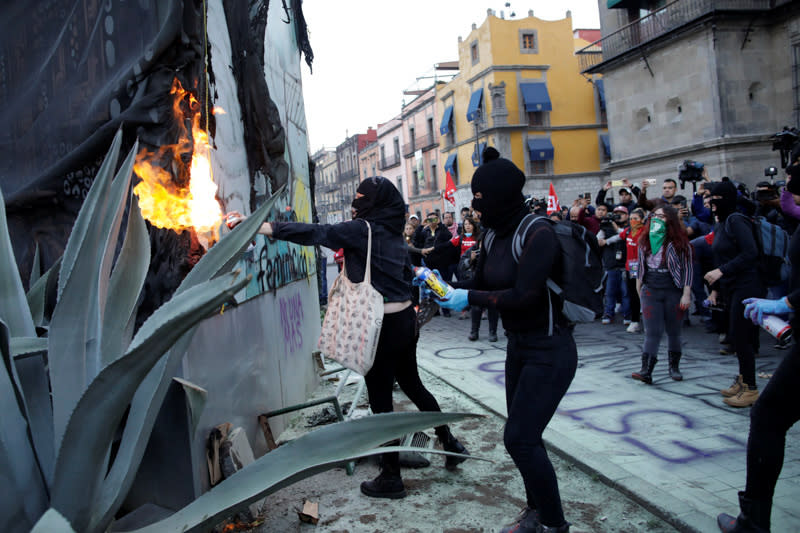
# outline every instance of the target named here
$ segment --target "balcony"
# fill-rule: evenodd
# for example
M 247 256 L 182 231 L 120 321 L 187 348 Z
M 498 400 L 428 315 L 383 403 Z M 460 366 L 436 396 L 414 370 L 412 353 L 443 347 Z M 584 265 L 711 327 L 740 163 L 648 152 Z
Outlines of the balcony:
M 404 157 L 409 158 L 418 150 L 426 151 L 438 145 L 438 143 L 435 134 L 425 134 L 417 137 L 409 143 L 403 144 L 403 153 Z
M 754 17 L 758 12 L 767 11 L 790 3 L 793 0 L 676 0 L 667 4 L 662 8 L 647 15 L 629 24 L 576 52 L 579 58 L 582 73 L 600 72 L 597 67 L 643 45 L 668 34 L 704 17 L 724 12 L 749 14 Z
M 342 182 L 348 180 L 348 179 L 357 178 L 359 174 L 357 169 L 351 169 L 353 170 L 342 171 L 339 176 L 339 181 Z
M 393 154 L 381 159 L 379 162 L 378 166 L 380 170 L 388 169 L 396 166 L 400 164 L 401 160 L 399 154 Z

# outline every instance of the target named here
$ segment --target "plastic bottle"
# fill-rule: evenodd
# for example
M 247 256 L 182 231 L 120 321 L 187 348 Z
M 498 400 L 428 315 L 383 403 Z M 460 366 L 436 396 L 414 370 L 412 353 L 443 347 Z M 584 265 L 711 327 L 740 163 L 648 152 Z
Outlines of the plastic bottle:
M 793 335 L 793 333 L 791 325 L 782 319 L 774 315 L 765 315 L 761 327 L 778 340 L 778 341 L 782 346 L 790 342 Z
M 433 293 L 438 297 L 442 299 L 448 298 L 452 293 L 454 289 L 434 272 L 426 267 L 420 266 L 414 268 L 414 274 L 420 281 L 424 281 Z

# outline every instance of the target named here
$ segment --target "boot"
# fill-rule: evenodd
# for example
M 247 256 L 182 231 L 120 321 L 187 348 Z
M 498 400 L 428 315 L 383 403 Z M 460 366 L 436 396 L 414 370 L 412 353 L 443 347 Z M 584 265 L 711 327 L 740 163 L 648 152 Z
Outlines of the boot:
M 466 449 L 452 434 L 447 427 L 443 432 L 438 432 L 438 436 L 442 446 L 443 450 L 464 455 L 470 455 Z M 463 457 L 446 456 L 445 463 L 445 469 L 453 471 L 458 465 L 467 459 Z
M 679 369 L 679 364 L 682 354 L 681 352 L 675 351 L 668 351 L 669 365 L 669 374 L 672 379 L 676 381 L 681 381 L 683 378 L 681 373 Z
M 371 497 L 395 499 L 404 498 L 406 493 L 400 473 L 399 462 L 399 455 L 395 452 L 392 454 L 384 454 L 383 463 L 380 474 L 374 480 L 362 482 L 360 486 L 361 492 L 366 495 Z M 393 460 L 388 460 L 390 455 L 396 456 Z
M 746 497 L 744 492 L 739 492 L 740 507 L 741 511 L 738 517 L 734 517 L 724 513 L 718 515 L 717 520 L 718 526 L 722 533 L 768 533 L 770 529 L 770 518 L 771 506 L 768 502 L 756 500 L 751 500 Z
M 632 378 L 643 382 L 647 384 L 652 384 L 652 373 L 658 358 L 654 355 L 643 353 L 642 356 L 642 367 L 640 371 L 632 373 Z
M 469 341 L 477 341 L 479 337 L 478 332 L 479 331 L 472 330 L 469 335 L 468 337 Z
M 720 390 L 720 394 L 726 398 L 736 396 L 740 391 L 742 387 L 743 383 L 743 376 L 739 375 L 735 377 L 733 382 L 730 387 Z
M 758 399 L 759 395 L 757 388 L 749 386 L 745 383 L 742 383 L 740 391 L 734 396 L 724 398 L 724 403 L 730 406 L 739 408 L 748 407 L 754 404 L 757 399 Z
M 514 523 L 501 529 L 499 533 L 537 533 L 542 526 L 539 520 L 539 516 L 538 511 L 527 506 L 520 512 Z
M 497 334 L 496 331 L 491 331 L 489 332 L 488 341 L 491 342 L 497 342 L 498 340 Z

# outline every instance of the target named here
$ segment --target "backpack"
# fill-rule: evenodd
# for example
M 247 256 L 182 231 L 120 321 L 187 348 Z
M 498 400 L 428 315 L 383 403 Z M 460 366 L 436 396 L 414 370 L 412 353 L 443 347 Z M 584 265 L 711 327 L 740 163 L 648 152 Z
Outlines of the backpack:
M 549 224 L 554 229 L 561 249 L 562 267 L 561 278 L 562 282 L 560 286 L 551 278 L 547 279 L 548 295 L 554 294 L 561 302 L 561 311 L 570 322 L 591 322 L 603 312 L 603 300 L 602 295 L 605 272 L 602 265 L 601 256 L 596 237 L 584 227 L 568 221 L 556 222 L 547 217 L 530 214 L 524 217 L 514 232 L 512 244 L 512 256 L 518 264 L 529 229 L 538 221 Z M 493 230 L 488 230 L 484 237 L 484 248 L 488 253 L 495 236 Z M 552 312 L 552 298 L 550 304 L 550 335 L 553 327 Z
M 471 280 L 474 276 L 475 270 L 475 265 L 471 259 L 471 252 L 478 249 L 477 246 L 473 246 L 462 254 L 457 265 L 456 274 L 459 281 Z
M 773 286 L 789 279 L 791 268 L 787 258 L 790 237 L 787 232 L 775 224 L 770 223 L 766 218 L 761 216 L 749 217 L 740 213 L 735 213 L 730 216 L 738 215 L 745 217 L 751 225 L 759 254 L 758 263 L 758 271 L 759 275 L 766 286 Z M 728 221 L 726 220 L 725 229 L 729 234 Z

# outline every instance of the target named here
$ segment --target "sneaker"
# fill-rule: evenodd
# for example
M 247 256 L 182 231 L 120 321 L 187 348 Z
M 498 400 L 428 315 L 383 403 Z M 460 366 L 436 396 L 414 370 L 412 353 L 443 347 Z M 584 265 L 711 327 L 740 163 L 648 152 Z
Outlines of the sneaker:
M 477 341 L 479 337 L 478 332 L 471 332 L 468 337 L 469 341 Z
M 499 533 L 522 533 L 537 532 L 541 524 L 540 524 L 538 511 L 527 506 L 519 513 L 519 514 L 513 523 L 501 529 Z
M 721 395 L 727 398 L 737 395 L 740 391 L 743 384 L 743 375 L 737 375 L 734 380 L 730 387 L 720 390 Z
M 638 333 L 641 331 L 639 322 L 631 322 L 626 331 L 630 333 Z
M 746 384 L 743 383 L 739 392 L 735 396 L 723 398 L 724 403 L 732 407 L 741 408 L 752 406 L 759 397 L 759 391 L 755 388 L 751 388 Z
M 372 497 L 381 498 L 396 499 L 403 498 L 407 495 L 404 486 L 401 476 L 398 474 L 387 473 L 384 469 L 374 480 L 362 482 L 360 486 L 361 492 L 366 495 Z
M 607 316 L 603 316 L 602 320 L 602 324 L 607 325 L 612 323 L 612 319 L 611 318 Z
M 631 320 L 626 318 L 627 319 L 623 319 L 623 325 L 627 326 L 631 324 L 632 322 Z

